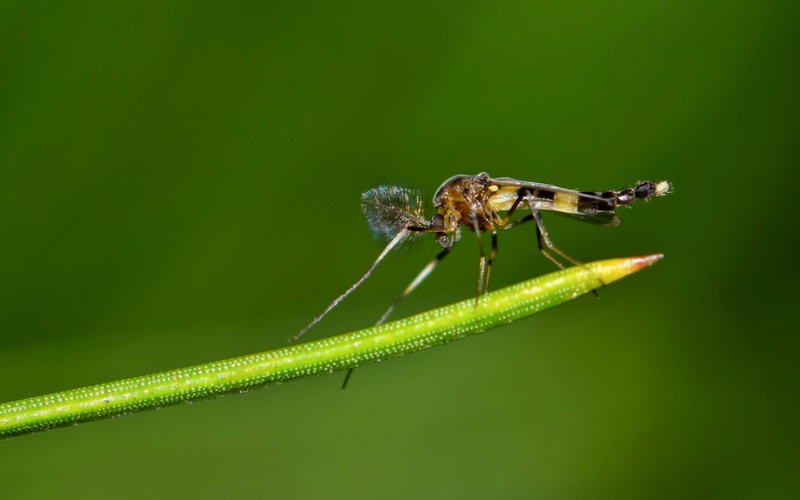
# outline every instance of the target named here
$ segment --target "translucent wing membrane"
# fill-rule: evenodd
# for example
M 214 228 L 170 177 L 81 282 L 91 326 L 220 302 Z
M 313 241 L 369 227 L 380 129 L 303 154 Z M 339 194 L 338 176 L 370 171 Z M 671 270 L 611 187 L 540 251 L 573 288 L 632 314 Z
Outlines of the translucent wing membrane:
M 622 224 L 621 218 L 612 212 L 606 212 L 594 214 L 574 214 L 555 212 L 551 212 L 557 215 L 601 226 L 614 227 Z
M 395 186 L 379 186 L 365 192 L 361 199 L 361 207 L 370 229 L 375 237 L 388 241 L 392 240 L 407 227 L 427 227 L 430 223 L 424 219 L 424 203 L 419 191 Z M 422 234 L 411 232 L 409 236 Z

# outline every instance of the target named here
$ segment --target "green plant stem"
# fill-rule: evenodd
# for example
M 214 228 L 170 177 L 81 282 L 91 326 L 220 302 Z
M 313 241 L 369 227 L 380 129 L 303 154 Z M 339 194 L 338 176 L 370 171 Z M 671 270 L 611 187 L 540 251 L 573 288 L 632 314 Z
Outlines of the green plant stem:
M 633 273 L 655 262 L 661 255 L 606 260 L 570 268 L 517 284 L 482 296 L 476 308 L 474 298 L 386 324 L 328 338 L 235 358 L 0 404 L 0 438 L 16 436 L 183 403 L 249 391 L 253 389 L 335 372 L 411 353 L 476 334 L 560 304 Z

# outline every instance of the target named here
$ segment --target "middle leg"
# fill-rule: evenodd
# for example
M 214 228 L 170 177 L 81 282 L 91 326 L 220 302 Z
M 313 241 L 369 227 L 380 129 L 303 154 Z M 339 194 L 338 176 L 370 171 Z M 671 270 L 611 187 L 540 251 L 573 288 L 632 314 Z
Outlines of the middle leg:
M 484 288 L 484 282 L 486 267 L 486 257 L 480 231 L 480 227 L 477 218 L 474 222 L 474 230 L 477 237 L 480 255 L 479 274 L 476 298 L 475 299 L 475 308 L 477 308 L 478 302 Z

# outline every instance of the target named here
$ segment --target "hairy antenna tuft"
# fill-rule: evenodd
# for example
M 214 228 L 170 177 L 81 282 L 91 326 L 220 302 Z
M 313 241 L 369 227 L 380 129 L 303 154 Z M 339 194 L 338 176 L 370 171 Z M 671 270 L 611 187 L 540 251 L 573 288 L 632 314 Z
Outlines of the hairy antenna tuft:
M 404 188 L 397 186 L 379 186 L 363 193 L 361 200 L 361 207 L 370 229 L 375 237 L 390 241 L 401 231 L 409 226 L 420 227 L 426 227 L 430 225 L 424 215 L 424 203 L 418 190 Z

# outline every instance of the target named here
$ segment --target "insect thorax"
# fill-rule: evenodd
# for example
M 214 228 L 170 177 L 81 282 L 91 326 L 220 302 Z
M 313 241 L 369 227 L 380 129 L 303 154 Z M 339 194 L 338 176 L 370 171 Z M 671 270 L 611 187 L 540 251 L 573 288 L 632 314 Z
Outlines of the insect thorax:
M 475 176 L 465 175 L 460 175 L 452 177 L 443 183 L 435 194 L 433 202 L 435 208 L 444 218 L 444 227 L 452 230 L 455 225 L 461 224 L 474 231 L 476 223 L 481 230 L 491 228 L 494 212 L 489 208 L 487 203 L 490 197 L 495 192 L 491 188 L 491 180 L 487 173 L 482 173 Z

